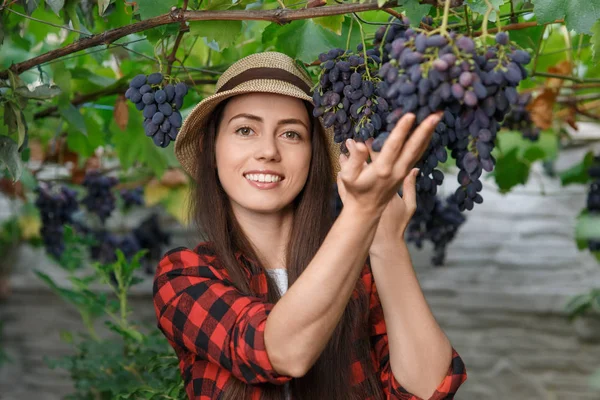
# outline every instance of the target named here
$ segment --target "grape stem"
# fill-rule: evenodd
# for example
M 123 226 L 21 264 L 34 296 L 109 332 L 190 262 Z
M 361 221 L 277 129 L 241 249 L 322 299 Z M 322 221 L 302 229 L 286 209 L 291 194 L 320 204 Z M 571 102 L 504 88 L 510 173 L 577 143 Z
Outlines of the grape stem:
M 357 22 L 359 26 L 363 48 L 364 61 L 365 65 L 366 73 L 370 81 L 372 78 L 370 74 L 368 63 L 368 57 L 366 52 L 367 50 L 364 34 L 363 28 L 361 22 L 357 20 Z M 354 14 L 354 15 L 356 19 L 356 15 Z
M 488 8 L 487 9 L 483 19 L 482 29 L 482 33 L 481 38 L 484 43 L 488 36 L 489 38 L 488 29 L 488 24 L 489 18 L 491 14 L 494 9 L 492 5 L 489 1 L 490 0 L 484 0 Z
M 448 21 L 450 10 L 450 4 L 451 0 L 445 0 L 444 11 L 443 17 L 442 24 L 440 28 L 440 33 L 444 35 L 444 36 L 448 36 L 447 28 L 448 26 Z

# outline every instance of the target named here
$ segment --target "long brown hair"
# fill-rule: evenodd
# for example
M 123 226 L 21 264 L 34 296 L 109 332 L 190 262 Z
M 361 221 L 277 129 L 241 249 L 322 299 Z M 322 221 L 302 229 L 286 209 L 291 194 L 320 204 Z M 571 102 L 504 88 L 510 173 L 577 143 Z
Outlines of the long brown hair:
M 371 361 L 367 319 L 369 310 L 369 303 L 362 280 L 357 280 L 357 287 L 359 294 L 357 299 L 351 298 L 344 313 L 325 349 L 307 374 L 290 382 L 290 389 L 295 400 L 363 400 L 369 397 L 376 399 L 384 398 Z M 218 130 L 227 101 L 223 101 L 215 109 L 200 144 L 202 157 L 198 160 L 199 166 L 193 193 L 191 212 L 199 231 L 212 245 L 219 261 L 227 271 L 232 282 L 240 292 L 250 295 L 261 295 L 253 292 L 242 266 L 236 259 L 235 252 L 239 251 L 250 260 L 257 260 L 248 266 L 257 273 L 264 268 L 256 252 L 234 216 L 228 196 L 219 181 L 216 169 L 215 146 Z M 331 162 L 322 126 L 316 118 L 312 117 L 312 104 L 305 102 L 308 114 L 312 123 L 312 155 L 310 169 L 305 186 L 294 201 L 294 216 L 290 239 L 287 249 L 287 268 L 289 285 L 293 284 L 316 254 L 333 223 L 331 200 L 333 183 Z M 249 386 L 232 376 L 226 387 L 223 400 L 241 400 L 250 399 Z M 353 351 L 362 364 L 366 374 L 366 381 L 357 387 L 351 388 L 351 367 Z M 262 384 L 262 400 L 285 400 L 283 385 Z M 268 288 L 267 301 L 274 304 L 281 298 L 276 285 L 270 275 L 266 274 Z

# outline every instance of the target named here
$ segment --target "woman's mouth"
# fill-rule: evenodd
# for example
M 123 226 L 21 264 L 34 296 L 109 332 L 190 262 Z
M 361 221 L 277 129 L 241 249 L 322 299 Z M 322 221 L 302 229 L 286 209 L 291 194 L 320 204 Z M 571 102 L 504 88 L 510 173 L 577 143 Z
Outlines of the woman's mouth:
M 277 187 L 284 178 L 278 175 L 270 174 L 262 174 L 250 173 L 244 175 L 245 179 L 253 186 L 260 189 L 271 189 Z

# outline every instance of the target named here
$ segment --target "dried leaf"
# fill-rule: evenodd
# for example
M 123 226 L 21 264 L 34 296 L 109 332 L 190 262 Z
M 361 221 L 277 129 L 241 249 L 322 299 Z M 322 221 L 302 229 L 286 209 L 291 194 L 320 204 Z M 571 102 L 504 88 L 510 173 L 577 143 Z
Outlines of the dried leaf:
M 548 129 L 552 126 L 553 116 L 553 109 L 558 92 L 552 89 L 547 88 L 539 95 L 527 106 L 527 110 L 530 112 L 532 120 L 536 126 L 542 129 Z
M 129 115 L 127 101 L 124 95 L 119 95 L 117 98 L 114 109 L 114 117 L 118 127 L 123 131 L 126 129 L 128 123 Z
M 176 187 L 182 185 L 187 185 L 188 181 L 188 178 L 184 172 L 180 169 L 176 168 L 177 169 L 170 169 L 165 172 L 161 178 L 160 183 L 167 187 L 171 188 Z
M 554 117 L 554 106 L 559 92 L 565 81 L 563 79 L 553 78 L 548 78 L 545 83 L 545 87 L 541 94 L 536 97 L 527 107 L 527 108 L 535 125 L 542 129 L 548 129 L 552 126 L 552 122 Z M 572 70 L 572 64 L 566 60 L 548 69 L 548 73 L 566 76 L 571 74 Z

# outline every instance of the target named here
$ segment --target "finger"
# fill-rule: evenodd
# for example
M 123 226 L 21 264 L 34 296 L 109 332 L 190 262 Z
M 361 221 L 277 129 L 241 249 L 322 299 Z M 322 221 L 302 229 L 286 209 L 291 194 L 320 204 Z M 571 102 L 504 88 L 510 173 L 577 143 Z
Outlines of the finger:
M 408 212 L 412 214 L 416 209 L 417 205 L 416 198 L 416 182 L 419 171 L 419 168 L 413 168 L 408 176 L 404 179 L 403 186 L 403 195 L 402 197 L 405 204 Z
M 429 144 L 435 128 L 440 121 L 443 114 L 441 113 L 437 113 L 429 116 L 419 125 L 417 127 L 408 140 L 403 148 L 400 156 L 394 164 L 394 173 L 402 177 L 406 176 L 409 172 L 410 168 L 420 159 Z
M 391 172 L 391 166 L 393 166 L 398 157 L 411 130 L 416 117 L 413 113 L 408 113 L 399 120 L 387 139 L 378 157 L 378 170 L 385 173 L 389 168 L 389 172 Z
M 379 155 L 379 152 L 374 151 L 372 147 L 372 144 L 374 140 L 375 139 L 371 137 L 364 143 L 366 144 L 369 151 L 369 156 L 371 160 L 371 162 L 375 162 Z
M 342 179 L 352 181 L 356 179 L 362 170 L 367 158 L 368 154 L 368 150 L 363 143 L 358 143 L 351 139 L 347 139 L 346 145 L 350 153 L 350 157 L 348 159 L 344 164 L 342 170 Z

